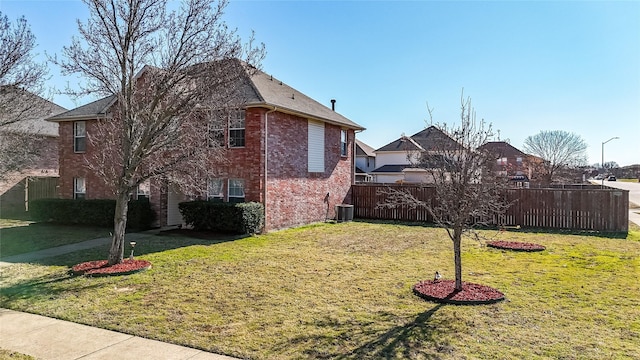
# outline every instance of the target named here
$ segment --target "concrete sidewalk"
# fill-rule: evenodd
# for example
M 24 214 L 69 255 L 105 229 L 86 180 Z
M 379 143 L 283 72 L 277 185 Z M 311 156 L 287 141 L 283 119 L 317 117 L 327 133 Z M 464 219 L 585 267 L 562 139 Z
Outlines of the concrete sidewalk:
M 0 308 L 0 348 L 32 356 L 40 360 L 59 359 L 69 360 L 74 359 L 92 360 L 101 359 L 138 359 L 176 360 L 180 359 L 201 360 L 231 360 L 236 359 L 195 349 L 143 338 L 47 317 Z M 50 257 L 109 244 L 112 238 L 99 238 L 82 242 L 4 258 L 0 262 L 0 267 L 21 263 L 35 261 Z M 126 234 L 126 241 L 131 241 L 154 235 L 158 230 L 146 231 L 148 232 Z
M 103 238 L 98 238 L 76 243 L 50 248 L 28 253 L 5 257 L 0 260 L 0 267 L 11 265 L 14 263 L 26 263 L 73 252 L 80 250 L 84 250 L 112 243 L 110 237 L 105 237 Z M 149 236 L 152 233 L 146 232 L 142 232 L 140 233 L 130 233 L 125 235 L 125 241 L 134 241 L 143 237 Z
M 42 360 L 52 360 L 56 359 L 67 360 L 75 359 L 92 360 L 104 359 L 137 360 L 143 359 L 166 360 L 234 360 L 235 358 L 215 354 L 195 349 L 143 338 L 42 316 L 4 309 L 0 309 L 0 348 L 32 356 Z

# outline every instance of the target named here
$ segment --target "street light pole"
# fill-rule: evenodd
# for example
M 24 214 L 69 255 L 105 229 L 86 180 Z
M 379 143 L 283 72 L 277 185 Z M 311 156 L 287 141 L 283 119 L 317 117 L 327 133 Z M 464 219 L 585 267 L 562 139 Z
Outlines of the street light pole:
M 601 167 L 603 168 L 603 172 L 604 172 L 604 145 L 609 142 L 616 139 L 619 139 L 619 137 L 613 137 L 603 142 L 602 143 L 602 152 L 601 150 L 602 158 Z M 604 174 L 603 174 L 602 183 L 601 187 L 604 187 Z

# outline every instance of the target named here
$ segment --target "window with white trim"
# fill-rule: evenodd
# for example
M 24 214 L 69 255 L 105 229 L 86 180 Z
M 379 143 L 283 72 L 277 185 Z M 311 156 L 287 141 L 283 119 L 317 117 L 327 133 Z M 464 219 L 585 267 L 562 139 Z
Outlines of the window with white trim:
M 229 147 L 245 147 L 245 110 L 236 110 L 229 113 Z
M 74 152 L 79 153 L 86 151 L 86 121 L 76 121 L 73 123 L 74 129 Z
M 312 120 L 308 120 L 308 172 L 324 172 L 324 160 L 325 144 L 324 123 Z
M 245 186 L 245 183 L 244 179 L 228 179 L 228 201 L 231 203 L 244 202 L 245 198 L 245 194 L 244 190 Z
M 85 199 L 86 197 L 86 183 L 85 178 L 74 178 L 74 199 Z
M 227 118 L 224 111 L 221 110 L 211 111 L 210 115 L 208 127 L 209 141 L 209 147 L 221 146 L 225 146 L 225 129 L 227 122 Z
M 502 157 L 502 158 L 497 159 L 497 165 L 499 165 L 506 166 L 508 163 L 508 161 L 506 157 Z
M 208 184 L 208 190 L 207 199 L 211 201 L 220 202 L 224 201 L 223 183 L 223 179 L 217 178 L 209 179 Z
M 341 140 L 340 147 L 341 155 L 342 157 L 346 157 L 348 153 L 347 148 L 347 130 L 341 129 Z
M 149 181 L 148 179 L 141 183 L 137 186 L 136 197 L 139 200 L 146 199 L 150 199 L 150 179 Z

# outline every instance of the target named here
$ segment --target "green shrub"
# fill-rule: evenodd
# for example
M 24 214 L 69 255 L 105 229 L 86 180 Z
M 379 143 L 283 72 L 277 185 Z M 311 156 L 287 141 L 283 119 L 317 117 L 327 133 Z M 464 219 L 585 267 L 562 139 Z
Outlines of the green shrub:
M 32 219 L 36 221 L 59 223 L 60 224 L 75 224 L 110 227 L 113 226 L 113 222 L 115 211 L 115 200 L 98 199 L 94 200 L 54 199 L 39 199 L 33 201 L 30 205 L 30 211 Z M 156 216 L 150 205 L 149 200 L 133 200 L 129 202 L 127 227 L 133 229 L 146 229 L 150 228 Z
M 184 220 L 187 224 L 192 226 L 197 230 L 208 230 L 239 234 L 254 234 L 260 231 L 263 225 L 264 219 L 264 213 L 262 204 L 254 202 L 246 203 L 224 203 L 209 201 L 192 201 L 179 203 L 179 208 Z

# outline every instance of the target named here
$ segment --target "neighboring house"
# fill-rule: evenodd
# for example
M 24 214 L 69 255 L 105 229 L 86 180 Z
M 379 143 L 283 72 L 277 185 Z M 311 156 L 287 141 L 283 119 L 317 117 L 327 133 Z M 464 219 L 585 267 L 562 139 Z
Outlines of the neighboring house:
M 24 163 L 20 160 L 20 167 L 6 173 L 0 174 L 0 212 L 6 214 L 23 212 L 28 209 L 28 200 L 41 197 L 29 192 L 29 183 L 33 180 L 58 176 L 58 124 L 46 122 L 45 118 L 64 112 L 66 109 L 37 95 L 23 91 L 18 92 L 3 86 L 0 90 L 0 108 L 5 112 L 0 115 L 0 140 L 2 144 L 0 151 L 8 152 L 0 155 L 0 161 L 11 161 L 12 151 L 18 148 L 18 152 L 37 150 L 35 158 L 30 154 L 28 158 L 33 161 Z M 18 101 L 24 104 L 20 115 L 6 111 L 5 105 L 10 107 L 12 102 Z M 39 195 L 51 197 L 56 197 L 54 185 L 53 192 L 49 191 Z M 13 123 L 9 116 L 15 116 L 21 120 Z M 25 146 L 30 149 L 19 148 Z M 18 157 L 25 156 L 19 153 Z M 2 170 L 6 169 L 3 163 Z M 20 97 L 19 101 L 15 97 Z
M 481 146 L 477 150 L 486 151 L 495 158 L 494 171 L 501 175 L 509 177 L 513 185 L 517 187 L 528 187 L 531 180 L 535 177 L 536 173 L 535 169 L 542 160 L 534 156 L 525 153 L 506 142 L 502 141 L 496 141 L 494 142 L 488 142 Z
M 442 149 L 459 146 L 455 141 L 435 126 L 429 126 L 429 127 L 411 136 L 402 136 L 396 140 L 376 150 L 375 151 L 377 168 L 369 173 L 374 176 L 374 181 L 380 183 L 426 183 L 430 182 L 427 170 L 417 167 L 418 162 L 425 157 L 429 157 L 433 158 L 435 164 L 439 163 L 438 158 Z
M 158 226 L 183 224 L 177 203 L 194 198 L 211 199 L 233 202 L 254 201 L 265 205 L 265 231 L 332 219 L 335 205 L 350 202 L 350 187 L 355 181 L 354 167 L 355 131 L 365 129 L 361 126 L 267 74 L 258 71 L 254 76 L 245 75 L 249 86 L 244 109 L 238 110 L 216 137 L 223 141 L 228 149 L 228 165 L 221 166 L 219 179 L 201 179 L 209 190 L 208 194 L 190 195 L 182 194 L 175 188 L 160 181 L 151 182 L 140 189 L 137 195 L 147 197 L 158 214 Z M 88 171 L 83 162 L 92 151 L 100 151 L 85 140 L 97 119 L 107 118 L 114 101 L 113 97 L 107 97 L 47 119 L 60 125 L 60 193 L 63 198 L 99 199 L 112 197 L 110 191 L 96 175 Z
M 356 182 L 369 182 L 373 181 L 373 176 L 368 174 L 376 168 L 376 157 L 375 150 L 371 147 L 360 140 L 356 139 L 356 157 L 355 161 L 356 165 L 355 172 L 355 176 Z

